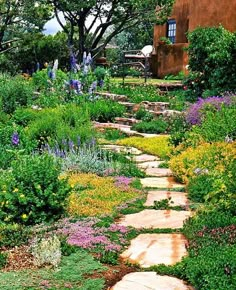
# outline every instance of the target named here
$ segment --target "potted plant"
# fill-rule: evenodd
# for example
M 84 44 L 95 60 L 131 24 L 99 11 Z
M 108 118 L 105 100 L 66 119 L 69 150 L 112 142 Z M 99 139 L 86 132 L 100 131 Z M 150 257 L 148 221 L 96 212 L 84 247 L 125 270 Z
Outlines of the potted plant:
M 172 43 L 169 38 L 165 37 L 163 37 L 163 36 L 159 38 L 159 42 L 157 42 L 161 45 L 168 45 L 172 44 Z

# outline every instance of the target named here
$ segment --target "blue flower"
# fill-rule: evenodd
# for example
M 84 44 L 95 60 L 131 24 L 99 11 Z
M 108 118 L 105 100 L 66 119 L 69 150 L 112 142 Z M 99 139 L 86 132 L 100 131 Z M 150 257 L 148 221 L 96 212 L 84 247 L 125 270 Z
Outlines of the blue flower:
M 12 135 L 12 136 L 11 140 L 13 145 L 15 146 L 19 145 L 20 140 L 19 137 L 18 133 L 16 132 L 15 131 Z

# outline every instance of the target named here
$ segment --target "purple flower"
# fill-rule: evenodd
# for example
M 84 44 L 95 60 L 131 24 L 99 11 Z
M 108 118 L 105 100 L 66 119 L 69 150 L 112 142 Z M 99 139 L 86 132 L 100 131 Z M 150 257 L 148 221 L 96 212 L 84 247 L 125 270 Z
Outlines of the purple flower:
M 15 131 L 12 135 L 12 136 L 11 140 L 13 145 L 15 146 L 19 145 L 20 140 L 19 137 L 18 133 L 16 132 Z
M 76 92 L 77 94 L 81 94 L 82 92 L 82 83 L 78 80 L 70 80 L 69 85 L 70 83 L 70 88 Z
M 186 120 L 189 124 L 194 125 L 201 124 L 201 121 L 202 123 L 204 117 L 204 113 L 208 110 L 215 111 L 219 111 L 222 107 L 223 105 L 228 106 L 230 106 L 233 102 L 235 98 L 235 96 L 226 95 L 226 96 L 219 97 L 221 96 L 215 96 L 207 98 L 208 99 L 199 98 L 197 102 L 193 104 L 188 108 L 186 116 Z
M 77 61 L 75 56 L 73 52 L 71 52 L 70 57 L 70 62 L 71 72 L 72 70 L 75 74 L 77 71 Z
M 133 178 L 123 176 L 119 176 L 115 178 L 115 185 L 118 187 L 128 187 L 133 180 Z

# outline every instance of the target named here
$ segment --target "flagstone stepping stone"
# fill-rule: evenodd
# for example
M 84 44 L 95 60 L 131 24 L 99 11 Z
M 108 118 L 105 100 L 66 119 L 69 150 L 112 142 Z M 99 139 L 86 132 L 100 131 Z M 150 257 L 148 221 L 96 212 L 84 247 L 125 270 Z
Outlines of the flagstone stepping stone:
M 130 262 L 134 264 L 139 264 L 143 268 L 147 268 L 154 265 L 162 264 L 169 265 L 173 265 L 178 262 L 180 262 L 183 257 L 187 255 L 186 246 L 185 246 L 187 242 L 185 238 L 182 234 L 141 234 L 131 241 L 131 246 L 121 254 L 121 258 Z
M 193 289 L 193 288 L 185 284 L 186 283 L 182 280 L 178 279 L 174 277 L 157 275 L 156 272 L 134 272 L 128 274 L 124 276 L 122 280 L 117 283 L 116 285 L 111 288 L 111 290 L 133 290 L 131 289 L 140 290 L 189 290 Z
M 142 151 L 138 150 L 137 148 L 131 147 L 122 146 L 109 144 L 110 145 L 104 145 L 100 148 L 107 150 L 109 150 L 120 153 L 121 152 L 126 154 L 137 155 L 138 155 L 142 154 Z
M 160 164 L 164 162 L 165 161 L 149 161 L 145 162 L 139 163 L 137 165 L 138 167 L 143 169 L 152 168 L 158 168 Z
M 145 177 L 147 178 L 140 179 L 141 183 L 143 187 L 156 188 L 183 188 L 184 186 L 184 185 L 175 181 L 173 177 Z
M 173 206 L 188 206 L 188 204 L 187 193 L 182 192 L 168 191 L 160 191 L 155 190 L 151 191 L 148 191 L 147 200 L 144 205 L 145 206 L 154 206 L 154 201 L 159 201 L 165 199 L 171 198 L 170 203 Z
M 134 161 L 138 163 L 153 161 L 159 160 L 160 159 L 156 156 L 147 154 L 141 154 L 143 155 L 136 156 L 133 158 L 133 162 Z
M 173 175 L 171 170 L 167 168 L 147 168 L 145 172 L 146 172 L 146 175 L 156 177 L 164 177 L 171 176 Z
M 182 227 L 184 222 L 187 218 L 191 216 L 191 212 L 189 211 L 164 210 L 146 209 L 140 212 L 123 216 L 118 224 L 125 226 L 130 226 L 138 229 L 147 228 L 153 229 L 160 228 L 169 228 L 173 229 Z

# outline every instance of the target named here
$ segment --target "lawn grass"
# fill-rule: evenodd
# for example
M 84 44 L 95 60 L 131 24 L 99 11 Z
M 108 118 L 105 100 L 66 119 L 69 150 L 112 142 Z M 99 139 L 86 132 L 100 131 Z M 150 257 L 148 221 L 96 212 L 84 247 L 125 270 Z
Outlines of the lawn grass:
M 178 83 L 181 81 L 177 80 L 166 80 L 162 79 L 148 78 L 146 84 L 150 84 L 152 85 L 159 84 L 174 83 Z M 125 84 L 130 83 L 141 84 L 145 84 L 144 78 L 143 77 L 137 78 L 139 77 L 125 77 Z M 123 78 L 121 77 L 114 77 L 110 79 L 111 81 L 111 83 L 118 84 L 123 83 Z
M 88 275 L 92 277 L 93 273 L 101 273 L 107 269 L 102 264 L 97 261 L 88 253 L 85 250 L 78 248 L 76 252 L 67 257 L 63 257 L 61 262 L 60 267 L 54 269 L 52 268 L 46 268 L 35 270 L 27 270 L 15 272 L 4 272 L 0 273 L 0 290 L 16 290 L 33 289 L 31 290 L 46 289 L 54 290 L 58 289 L 62 290 L 66 289 L 83 290 L 88 290 L 95 289 L 97 290 L 104 289 L 105 279 L 101 278 L 89 278 Z

